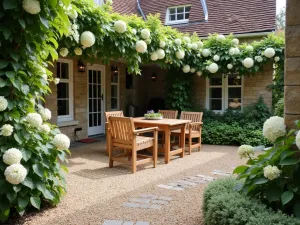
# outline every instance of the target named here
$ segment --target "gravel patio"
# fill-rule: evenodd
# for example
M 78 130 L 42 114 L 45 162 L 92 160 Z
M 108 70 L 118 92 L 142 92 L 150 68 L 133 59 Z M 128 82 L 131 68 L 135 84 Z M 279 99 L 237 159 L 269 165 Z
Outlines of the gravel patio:
M 105 153 L 105 143 L 102 139 L 100 142 L 85 145 L 79 144 L 71 149 L 72 155 L 69 159 L 69 174 L 67 175 L 68 193 L 57 207 L 48 209 L 27 218 L 21 223 L 31 225 L 54 224 L 59 225 L 73 224 L 122 225 L 128 224 L 145 225 L 173 225 L 177 224 L 186 225 L 198 225 L 203 224 L 201 208 L 203 191 L 206 185 L 197 175 L 204 175 L 218 179 L 224 176 L 211 173 L 215 170 L 226 172 L 232 172 L 232 168 L 242 163 L 237 154 L 237 147 L 227 146 L 221 146 L 203 145 L 201 152 L 195 152 L 182 158 L 173 157 L 170 164 L 164 164 L 164 158 L 160 156 L 157 168 L 152 168 L 151 164 L 144 166 L 139 166 L 136 174 L 131 174 L 131 169 L 119 164 L 112 169 L 108 168 L 108 158 Z M 184 182 L 181 186 L 175 186 L 179 181 Z M 188 177 L 189 181 L 181 181 Z M 189 183 L 192 178 L 196 181 Z

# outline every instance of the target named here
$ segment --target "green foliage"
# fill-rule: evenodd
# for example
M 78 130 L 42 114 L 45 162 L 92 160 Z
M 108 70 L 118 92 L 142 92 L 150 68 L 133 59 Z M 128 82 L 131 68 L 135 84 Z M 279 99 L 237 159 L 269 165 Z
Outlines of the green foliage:
M 284 58 L 280 58 L 280 63 L 275 64 L 274 69 L 275 69 L 275 73 L 273 77 L 273 84 L 272 84 L 266 87 L 272 91 L 272 104 L 274 108 L 275 106 L 275 105 L 279 100 L 283 98 L 284 94 Z
M 280 210 L 288 214 L 293 214 L 300 218 L 300 165 L 299 150 L 294 147 L 296 130 L 290 130 L 287 135 L 276 140 L 273 147 L 265 152 L 264 154 L 260 155 L 256 158 L 249 159 L 246 166 L 237 167 L 234 172 L 239 174 L 238 179 L 245 180 L 244 184 L 237 187 L 238 190 L 252 197 L 255 197 L 259 199 L 267 205 L 275 210 Z M 277 167 L 280 171 L 280 177 L 270 180 L 264 175 L 264 168 L 269 165 Z M 299 131 L 300 126 L 300 122 L 298 120 L 296 123 Z
M 274 111 L 274 115 L 277 116 L 283 117 L 284 115 L 284 98 L 280 98 L 282 99 L 278 99 L 280 100 L 276 103 Z
M 214 225 L 256 225 L 260 224 L 285 225 L 296 225 L 300 224 L 300 220 L 286 215 L 279 212 L 275 212 L 268 208 L 262 203 L 258 200 L 248 197 L 243 194 L 237 192 L 233 189 L 236 185 L 240 185 L 240 182 L 235 181 L 234 178 L 227 178 L 225 179 L 221 179 L 213 182 L 208 185 L 204 192 L 203 208 L 205 224 Z

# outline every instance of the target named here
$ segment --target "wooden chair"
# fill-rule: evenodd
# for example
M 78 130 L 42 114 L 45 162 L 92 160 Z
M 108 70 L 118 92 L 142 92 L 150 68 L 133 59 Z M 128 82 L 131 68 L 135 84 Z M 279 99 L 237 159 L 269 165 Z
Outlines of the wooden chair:
M 108 125 L 109 117 L 113 116 L 114 117 L 124 117 L 123 111 L 111 111 L 109 112 L 105 112 L 106 124 L 105 122 L 106 138 L 106 152 L 108 156 L 109 152 L 109 149 L 108 151 L 109 145 L 109 140 L 110 142 L 109 134 L 110 136 L 109 131 Z
M 176 110 L 159 110 L 158 113 L 161 113 L 163 116 L 163 118 L 172 119 L 177 119 L 178 111 Z
M 201 147 L 201 143 L 202 125 L 203 124 L 202 121 L 203 113 L 201 112 L 188 112 L 182 111 L 181 114 L 180 119 L 190 120 L 193 121 L 189 124 L 188 124 L 185 135 L 186 139 L 188 139 L 188 151 L 190 155 L 191 153 L 193 148 L 199 147 L 198 148 L 200 152 Z M 175 136 L 180 137 L 180 130 L 174 130 L 171 132 L 171 136 Z M 199 140 L 193 144 L 192 139 L 196 138 Z
M 122 117 L 109 117 L 109 121 L 110 137 L 111 137 L 109 149 L 109 167 L 112 168 L 113 166 L 113 162 L 116 161 L 132 166 L 132 172 L 135 173 L 138 165 L 146 163 L 153 162 L 153 167 L 156 167 L 157 163 L 157 143 L 158 129 L 157 127 L 141 129 L 135 130 L 134 123 L 132 118 Z M 117 147 L 125 149 L 131 152 L 131 162 L 127 154 L 113 155 L 113 147 Z M 145 149 L 153 146 L 153 155 L 151 156 L 137 154 L 138 151 Z M 138 136 L 138 134 L 145 133 L 148 132 L 154 132 L 154 138 L 150 137 Z M 141 161 L 136 159 L 141 158 Z

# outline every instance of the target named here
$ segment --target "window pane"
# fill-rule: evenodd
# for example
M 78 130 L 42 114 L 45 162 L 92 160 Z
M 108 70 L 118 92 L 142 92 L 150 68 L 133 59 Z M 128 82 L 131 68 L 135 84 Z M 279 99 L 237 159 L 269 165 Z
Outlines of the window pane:
M 181 14 L 177 14 L 177 20 L 183 20 L 184 18 L 184 14 L 182 12 Z
M 170 20 L 171 21 L 175 21 L 176 20 L 176 16 L 174 15 L 170 15 L 169 21 Z
M 210 78 L 210 85 L 213 85 L 211 86 L 216 85 L 214 86 L 218 85 L 222 85 L 222 78 L 221 77 L 219 78 Z
M 210 109 L 213 110 L 222 110 L 222 99 L 210 99 Z
M 89 127 L 92 127 L 93 121 L 93 120 L 92 117 L 93 119 L 92 115 L 94 114 L 89 114 Z
M 186 6 L 185 8 L 185 12 L 190 12 L 191 6 Z
M 92 70 L 89 70 L 89 83 L 92 83 Z
M 93 97 L 96 98 L 97 96 L 97 89 L 98 85 L 93 85 Z
M 116 109 L 117 107 L 117 99 L 115 98 L 111 98 L 111 107 L 112 109 Z
M 184 7 L 178 7 L 177 9 L 177 13 L 183 13 L 184 11 Z
M 222 98 L 222 88 L 210 88 L 210 98 Z
M 185 13 L 185 19 L 189 19 L 189 13 Z
M 60 78 L 60 66 L 61 66 L 60 62 L 57 62 L 57 78 Z
M 93 126 L 97 126 L 97 113 L 94 113 L 93 116 Z
M 228 107 L 232 109 L 241 109 L 241 99 L 235 98 L 233 99 L 228 99 Z
M 93 110 L 94 108 L 93 112 L 97 112 L 98 108 L 97 105 L 98 107 L 97 100 L 98 99 L 94 99 L 93 102 Z
M 93 110 L 93 104 L 91 103 L 93 103 L 91 98 L 90 100 L 89 98 L 89 112 L 92 112 Z
M 116 97 L 117 99 L 118 95 L 118 91 L 117 88 L 118 90 L 117 85 L 112 85 L 111 88 L 111 97 Z
M 112 83 L 118 83 L 118 73 L 112 73 L 111 80 Z
M 175 14 L 175 8 L 170 8 L 169 11 L 170 14 Z
M 228 98 L 241 98 L 241 88 L 239 87 L 235 88 L 228 88 Z
M 89 84 L 89 98 L 92 98 L 92 86 L 93 85 Z
M 241 79 L 239 79 L 235 77 L 228 77 L 228 85 L 241 85 Z
M 98 84 L 101 84 L 101 71 L 98 71 L 98 79 L 97 77 L 98 81 Z
M 61 63 L 61 77 L 59 78 L 65 79 L 69 79 L 69 67 L 68 63 Z
M 69 115 L 69 100 L 58 100 L 58 116 Z
M 96 75 L 97 71 L 93 71 L 93 83 L 97 83 L 97 73 Z
M 64 83 L 60 82 L 57 86 L 57 97 L 58 99 L 63 98 L 69 98 L 69 85 L 68 83 Z
M 101 113 L 98 113 L 98 126 L 101 126 Z

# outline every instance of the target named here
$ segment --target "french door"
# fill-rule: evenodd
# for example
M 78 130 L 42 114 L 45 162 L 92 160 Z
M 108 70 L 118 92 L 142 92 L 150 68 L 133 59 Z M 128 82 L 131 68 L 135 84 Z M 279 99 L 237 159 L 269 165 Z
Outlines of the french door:
M 104 133 L 104 99 L 105 89 L 104 91 L 105 85 L 105 67 L 103 66 L 98 65 L 94 65 L 92 66 L 88 66 L 88 135 L 90 136 Z

